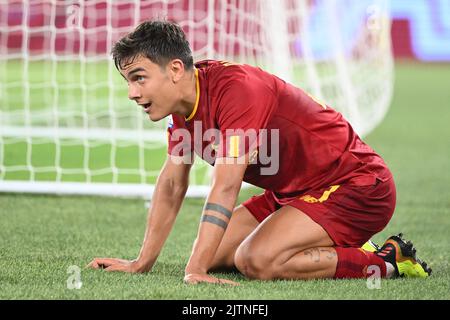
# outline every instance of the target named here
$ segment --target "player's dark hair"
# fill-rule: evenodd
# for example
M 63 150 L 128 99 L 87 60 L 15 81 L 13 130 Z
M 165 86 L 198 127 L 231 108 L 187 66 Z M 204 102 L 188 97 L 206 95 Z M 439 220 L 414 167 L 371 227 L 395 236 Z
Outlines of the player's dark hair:
M 122 69 L 127 65 L 133 62 L 136 57 L 141 56 L 148 58 L 150 61 L 163 67 L 172 59 L 180 59 L 184 64 L 186 69 L 189 70 L 193 68 L 193 59 L 191 49 L 183 31 L 179 25 L 173 22 L 161 20 L 151 20 L 143 22 L 135 28 L 136 29 L 116 42 L 112 50 L 112 54 L 115 65 L 117 69 Z

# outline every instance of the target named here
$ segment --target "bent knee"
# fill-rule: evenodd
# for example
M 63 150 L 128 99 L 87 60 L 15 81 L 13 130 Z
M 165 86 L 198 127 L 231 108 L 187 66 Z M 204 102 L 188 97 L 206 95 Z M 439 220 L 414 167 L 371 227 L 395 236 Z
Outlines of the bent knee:
M 236 268 L 245 276 L 251 279 L 264 280 L 271 280 L 276 278 L 276 269 L 273 258 L 262 250 L 249 250 L 251 249 L 244 246 L 240 246 L 237 250 L 234 259 L 234 263 Z

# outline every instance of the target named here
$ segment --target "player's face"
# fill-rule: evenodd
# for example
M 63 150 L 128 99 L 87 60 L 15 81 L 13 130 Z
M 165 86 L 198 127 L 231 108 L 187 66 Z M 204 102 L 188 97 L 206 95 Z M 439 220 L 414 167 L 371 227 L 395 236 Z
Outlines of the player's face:
M 134 61 L 119 71 L 126 80 L 128 84 L 128 97 L 142 107 L 152 121 L 158 121 L 173 113 L 178 102 L 177 99 L 176 88 L 168 72 L 163 68 L 144 57 L 136 57 Z

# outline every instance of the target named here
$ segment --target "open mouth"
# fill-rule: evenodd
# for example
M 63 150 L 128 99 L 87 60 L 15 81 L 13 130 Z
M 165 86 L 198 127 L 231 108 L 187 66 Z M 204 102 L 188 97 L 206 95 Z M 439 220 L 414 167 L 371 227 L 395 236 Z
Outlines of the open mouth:
M 144 104 L 140 104 L 143 108 L 145 113 L 149 113 L 152 103 L 150 102 L 151 103 Z

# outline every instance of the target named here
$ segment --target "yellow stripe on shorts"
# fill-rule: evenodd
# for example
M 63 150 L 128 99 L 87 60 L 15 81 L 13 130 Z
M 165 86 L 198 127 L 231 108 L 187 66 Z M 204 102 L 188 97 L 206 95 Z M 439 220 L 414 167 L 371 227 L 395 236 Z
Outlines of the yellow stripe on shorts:
M 335 186 L 331 186 L 330 189 L 325 191 L 319 199 L 316 198 L 310 195 L 305 195 L 300 197 L 300 199 L 306 201 L 304 202 L 313 203 L 317 203 L 317 202 L 321 203 L 327 201 L 330 195 L 337 190 L 340 186 L 341 185 L 333 185 Z

